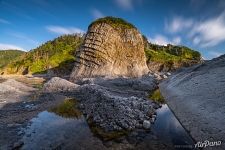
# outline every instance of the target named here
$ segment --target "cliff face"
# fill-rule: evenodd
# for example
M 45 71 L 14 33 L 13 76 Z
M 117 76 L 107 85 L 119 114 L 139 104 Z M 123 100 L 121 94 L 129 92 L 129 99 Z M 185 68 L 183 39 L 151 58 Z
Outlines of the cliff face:
M 136 28 L 123 28 L 119 26 L 117 28 L 109 23 L 101 22 L 97 22 L 99 23 L 92 24 L 90 25 L 84 41 L 82 45 L 76 54 L 76 60 L 75 65 L 73 71 L 71 75 L 71 80 L 74 80 L 78 78 L 88 77 L 105 76 L 110 76 L 114 77 L 119 76 L 133 77 L 137 77 L 147 73 L 148 72 L 148 68 L 146 64 L 146 61 L 142 36 Z

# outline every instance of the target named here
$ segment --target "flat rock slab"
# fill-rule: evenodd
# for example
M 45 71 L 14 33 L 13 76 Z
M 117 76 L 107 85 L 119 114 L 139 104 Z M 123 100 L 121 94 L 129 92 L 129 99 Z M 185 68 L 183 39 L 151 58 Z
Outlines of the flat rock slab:
M 224 150 L 225 148 L 225 84 L 225 55 L 220 57 L 204 63 L 181 71 L 172 76 L 167 80 L 166 80 L 159 85 L 161 91 L 169 106 L 185 128 L 189 131 L 192 137 L 197 141 L 203 142 L 207 140 L 211 142 L 216 141 L 221 141 L 222 145 L 213 148 Z M 205 147 L 209 149 L 213 147 Z

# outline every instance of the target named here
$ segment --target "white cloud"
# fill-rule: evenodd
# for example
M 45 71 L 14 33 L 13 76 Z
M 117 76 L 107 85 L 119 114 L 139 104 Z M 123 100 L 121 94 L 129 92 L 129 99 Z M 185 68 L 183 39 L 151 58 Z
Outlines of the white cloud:
M 24 49 L 18 46 L 10 44 L 0 43 L 0 50 L 24 50 Z
M 74 27 L 68 27 L 54 26 L 47 26 L 46 29 L 50 32 L 58 34 L 67 34 L 80 33 L 84 33 L 86 32 L 81 29 Z
M 188 38 L 190 38 L 192 40 L 193 44 L 198 45 L 202 47 L 212 47 L 217 45 L 225 41 L 225 12 L 223 12 L 223 13 L 216 17 L 201 21 L 197 21 L 192 19 L 187 19 L 180 17 L 174 17 L 170 23 L 166 22 L 165 27 L 166 31 L 173 34 L 180 33 L 186 34 Z
M 166 46 L 167 44 L 171 44 L 176 45 L 180 44 L 181 40 L 181 38 L 180 37 L 176 37 L 171 40 L 173 41 L 171 41 L 166 37 L 162 35 L 158 34 L 153 38 L 148 37 L 148 41 L 151 43 L 158 44 L 158 45 L 162 45 Z
M 205 21 L 196 23 L 195 25 L 192 29 L 190 33 L 190 37 L 193 38 L 194 38 L 194 40 L 193 42 L 197 44 L 199 43 L 201 47 L 211 47 L 216 45 L 224 41 L 225 41 L 225 13 L 224 13 L 219 16 L 215 18 L 210 19 Z
M 193 20 L 189 19 L 185 19 L 180 17 L 174 17 L 171 22 L 166 22 L 165 25 L 165 29 L 167 32 L 174 33 L 179 32 L 192 26 L 193 24 Z
M 0 23 L 7 24 L 12 24 L 10 22 L 4 19 L 0 18 Z
M 100 11 L 99 10 L 94 8 L 94 9 L 91 10 L 91 13 L 92 15 L 95 19 L 104 17 L 104 14 Z
M 129 10 L 133 9 L 133 4 L 134 0 L 115 0 L 116 4 L 120 7 L 125 10 Z

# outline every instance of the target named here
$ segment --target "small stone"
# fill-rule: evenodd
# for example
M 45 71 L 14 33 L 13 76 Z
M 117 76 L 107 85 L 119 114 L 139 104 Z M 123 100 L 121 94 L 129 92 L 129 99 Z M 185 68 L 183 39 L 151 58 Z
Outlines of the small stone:
M 167 72 L 166 75 L 169 76 L 172 74 L 169 72 Z
M 151 125 L 151 123 L 149 121 L 145 120 L 144 119 L 143 126 L 145 129 L 149 129 Z
M 165 79 L 169 78 L 165 75 L 163 75 L 163 78 Z

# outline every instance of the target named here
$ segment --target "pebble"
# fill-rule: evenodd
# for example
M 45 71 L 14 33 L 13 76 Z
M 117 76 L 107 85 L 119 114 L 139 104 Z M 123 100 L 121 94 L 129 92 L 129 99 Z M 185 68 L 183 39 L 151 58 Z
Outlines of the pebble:
M 151 124 L 148 120 L 144 120 L 143 125 L 143 126 L 145 129 L 149 129 L 151 125 Z
M 163 75 L 163 78 L 165 79 L 169 78 L 165 75 Z
M 169 72 L 165 73 L 169 76 L 172 74 Z

